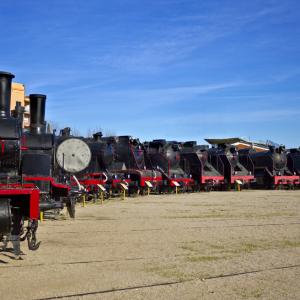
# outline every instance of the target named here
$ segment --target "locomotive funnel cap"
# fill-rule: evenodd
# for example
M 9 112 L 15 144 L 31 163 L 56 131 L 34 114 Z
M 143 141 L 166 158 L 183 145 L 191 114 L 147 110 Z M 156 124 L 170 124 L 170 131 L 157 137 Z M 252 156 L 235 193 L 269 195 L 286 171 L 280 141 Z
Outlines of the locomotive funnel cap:
M 97 132 L 93 134 L 94 141 L 95 140 L 97 141 L 101 139 L 103 135 L 102 132 Z
M 10 117 L 10 111 L 11 93 L 11 88 L 12 80 L 15 76 L 11 73 L 2 71 L 0 71 L 0 118 L 6 118 Z
M 193 147 L 197 145 L 197 142 L 195 141 L 187 141 L 183 143 L 183 147 Z
M 4 76 L 12 78 L 11 79 L 15 78 L 15 75 L 9 72 L 4 71 L 0 71 L 0 75 L 1 77 Z
M 45 109 L 46 95 L 40 94 L 31 94 L 29 95 L 30 101 L 30 128 L 32 133 L 40 134 L 41 133 L 45 130 Z

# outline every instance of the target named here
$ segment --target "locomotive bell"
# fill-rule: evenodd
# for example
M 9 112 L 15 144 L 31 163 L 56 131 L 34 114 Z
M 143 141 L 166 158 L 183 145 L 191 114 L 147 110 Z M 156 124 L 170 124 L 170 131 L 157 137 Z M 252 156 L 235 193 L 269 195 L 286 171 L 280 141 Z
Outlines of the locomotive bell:
M 59 166 L 65 171 L 69 173 L 77 173 L 85 169 L 89 166 L 91 159 L 91 152 L 89 146 L 83 140 L 76 138 L 68 138 L 59 144 L 56 151 L 56 159 Z
M 10 116 L 10 108 L 11 94 L 11 90 L 12 80 L 15 76 L 12 73 L 0 71 L 0 118 L 9 118 Z

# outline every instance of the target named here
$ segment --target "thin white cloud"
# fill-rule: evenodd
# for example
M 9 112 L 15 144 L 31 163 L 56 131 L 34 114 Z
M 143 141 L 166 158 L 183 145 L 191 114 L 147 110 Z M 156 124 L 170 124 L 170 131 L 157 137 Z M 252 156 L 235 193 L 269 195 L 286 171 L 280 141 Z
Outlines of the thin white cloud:
M 140 109 L 146 109 L 157 106 L 173 103 L 184 100 L 187 101 L 190 99 L 198 96 L 236 87 L 243 83 L 240 81 L 232 81 L 230 82 L 224 82 L 204 85 L 184 86 L 154 89 L 130 89 L 106 92 L 101 90 L 89 93 L 89 105 L 97 105 L 105 106 L 113 104 L 127 105 L 125 107 L 136 106 L 138 102 Z M 52 106 L 56 108 L 66 106 L 66 103 L 71 101 L 74 104 L 82 102 L 82 93 L 79 97 L 73 95 L 64 97 L 63 101 Z M 59 94 L 50 94 L 50 97 L 55 98 Z M 84 89 L 89 87 L 83 86 Z
M 145 34 L 145 38 L 118 45 L 117 49 L 113 47 L 105 53 L 96 53 L 90 57 L 91 63 L 117 69 L 121 72 L 130 71 L 143 73 L 160 71 L 162 67 L 179 62 L 185 59 L 195 51 L 219 39 L 233 35 L 247 29 L 252 26 L 257 27 L 260 21 L 266 22 L 275 18 L 279 18 L 287 13 L 285 7 L 281 5 L 275 5 L 258 10 L 242 12 L 234 8 L 219 9 L 206 15 L 194 15 L 172 18 L 164 23 L 162 27 L 154 28 Z
M 202 124 L 216 124 L 214 125 L 231 124 L 256 123 L 263 122 L 291 120 L 300 117 L 300 109 L 272 109 L 268 110 L 264 110 L 242 111 L 233 110 L 229 112 L 216 113 L 212 112 L 203 113 L 199 112 L 200 113 L 189 114 L 188 117 L 180 115 L 175 116 L 166 118 L 160 121 L 162 125 L 172 125 L 179 124 L 182 126 L 192 125 L 194 126 Z

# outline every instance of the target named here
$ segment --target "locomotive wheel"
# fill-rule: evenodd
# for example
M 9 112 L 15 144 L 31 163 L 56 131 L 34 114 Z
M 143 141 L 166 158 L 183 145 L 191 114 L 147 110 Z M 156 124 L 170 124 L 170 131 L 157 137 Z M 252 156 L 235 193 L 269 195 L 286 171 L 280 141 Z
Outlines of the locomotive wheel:
M 205 192 L 211 192 L 212 190 L 212 186 L 210 185 L 206 185 L 204 188 Z
M 10 199 L 4 198 L 6 199 L 0 199 L 0 234 L 3 235 L 9 234 L 11 230 L 12 224 L 11 208 L 10 203 Z
M 129 190 L 129 195 L 132 197 L 138 197 L 140 194 L 140 189 L 137 187 L 131 187 Z

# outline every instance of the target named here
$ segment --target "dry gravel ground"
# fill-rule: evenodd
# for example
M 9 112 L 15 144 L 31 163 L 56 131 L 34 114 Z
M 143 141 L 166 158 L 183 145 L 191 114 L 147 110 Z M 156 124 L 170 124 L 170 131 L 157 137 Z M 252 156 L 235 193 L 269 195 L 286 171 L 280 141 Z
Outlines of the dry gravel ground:
M 23 261 L 15 261 L 9 258 L 12 253 L 0 252 L 0 291 L 1 299 L 177 299 L 300 299 L 300 191 L 244 191 L 242 192 L 219 192 L 138 197 L 121 201 L 117 199 L 108 201 L 102 205 L 90 204 L 85 208 L 78 206 L 76 220 L 45 221 L 41 223 L 38 237 L 43 242 L 38 252 L 30 252 L 23 247 L 26 254 Z

